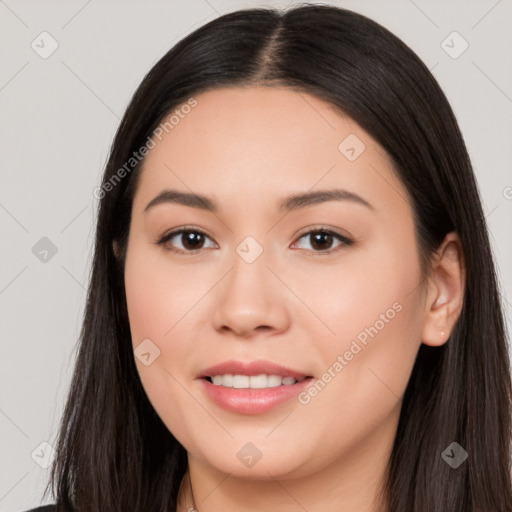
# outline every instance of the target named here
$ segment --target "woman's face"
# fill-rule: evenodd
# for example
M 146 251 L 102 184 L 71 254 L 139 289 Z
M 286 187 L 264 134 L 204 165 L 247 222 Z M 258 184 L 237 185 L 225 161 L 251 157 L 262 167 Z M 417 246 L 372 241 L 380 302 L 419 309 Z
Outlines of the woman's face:
M 218 89 L 197 95 L 194 108 L 184 108 L 148 153 L 134 200 L 125 267 L 127 305 L 137 367 L 146 393 L 163 422 L 189 453 L 189 460 L 218 471 L 255 478 L 304 476 L 335 464 L 368 464 L 385 455 L 395 434 L 401 402 L 420 344 L 425 315 L 425 298 L 411 208 L 405 188 L 397 178 L 383 149 L 351 119 L 341 116 L 317 97 L 285 89 L 255 87 Z M 174 193 L 146 208 L 164 190 L 204 196 L 207 200 L 180 199 Z M 311 377 L 295 384 L 259 374 Z M 213 385 L 201 375 L 238 374 L 235 378 L 217 377 Z M 209 371 L 210 366 L 236 361 L 240 366 Z M 163 236 L 187 228 L 184 234 L 177 233 L 158 245 Z M 266 367 L 267 362 L 282 366 L 288 370 Z M 257 361 L 263 366 L 244 366 Z M 324 194 L 338 189 L 346 192 Z

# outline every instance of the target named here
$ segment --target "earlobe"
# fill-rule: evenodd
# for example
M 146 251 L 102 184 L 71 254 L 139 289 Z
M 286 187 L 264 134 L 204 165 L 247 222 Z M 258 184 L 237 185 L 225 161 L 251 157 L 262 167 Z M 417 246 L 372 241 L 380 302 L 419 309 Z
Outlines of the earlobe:
M 462 245 L 458 236 L 454 231 L 447 234 L 440 248 L 436 254 L 436 260 L 433 265 L 428 281 L 427 298 L 425 304 L 425 313 L 422 334 L 422 342 L 427 345 L 434 346 L 440 346 L 447 342 L 452 331 L 461 313 L 463 304 L 465 287 L 465 266 Z
M 112 244 L 112 246 L 113 252 L 116 258 L 118 258 L 118 244 L 116 240 L 114 240 Z

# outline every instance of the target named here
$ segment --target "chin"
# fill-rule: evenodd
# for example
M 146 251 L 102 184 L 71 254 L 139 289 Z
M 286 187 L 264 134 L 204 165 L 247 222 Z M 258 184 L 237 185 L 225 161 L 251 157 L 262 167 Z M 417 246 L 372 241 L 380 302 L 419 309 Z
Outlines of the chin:
M 267 440 L 263 440 L 259 444 L 257 438 L 254 442 L 237 439 L 230 439 L 229 446 L 224 443 L 217 443 L 218 449 L 213 452 L 211 443 L 201 454 L 199 458 L 206 462 L 217 470 L 235 477 L 252 480 L 270 480 L 274 478 L 289 479 L 306 476 L 315 470 L 311 457 L 311 453 L 302 452 L 297 449 L 297 443 L 284 444 L 279 442 L 271 443 Z M 311 446 L 305 442 L 303 446 Z

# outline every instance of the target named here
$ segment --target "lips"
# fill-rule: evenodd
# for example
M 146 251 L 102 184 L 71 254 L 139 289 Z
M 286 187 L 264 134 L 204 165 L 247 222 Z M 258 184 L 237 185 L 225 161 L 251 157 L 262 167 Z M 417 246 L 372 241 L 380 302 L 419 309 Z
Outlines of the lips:
M 224 375 L 229 374 L 236 375 L 255 376 L 263 374 L 270 375 L 278 375 L 282 377 L 291 377 L 297 380 L 300 380 L 309 376 L 305 373 L 268 361 L 261 360 L 248 362 L 230 360 L 207 368 L 199 373 L 197 376 L 198 379 L 211 377 L 218 375 Z
M 228 411 L 239 414 L 253 415 L 268 412 L 277 407 L 289 402 L 313 382 L 313 377 L 302 372 L 273 362 L 260 360 L 248 362 L 231 360 L 207 368 L 199 373 L 196 378 L 199 382 L 201 388 L 204 393 L 212 402 Z M 238 388 L 212 384 L 212 378 L 222 376 L 234 376 L 238 379 L 242 376 L 255 377 L 259 375 L 276 376 L 296 379 L 296 383 L 285 385 L 279 385 L 275 387 L 265 387 L 258 389 L 242 386 Z

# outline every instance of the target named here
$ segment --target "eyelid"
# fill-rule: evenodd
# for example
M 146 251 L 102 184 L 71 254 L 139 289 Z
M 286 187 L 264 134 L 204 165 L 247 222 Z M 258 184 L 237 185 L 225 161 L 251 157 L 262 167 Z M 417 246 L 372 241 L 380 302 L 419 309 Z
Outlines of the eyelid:
M 190 232 L 188 231 L 197 232 L 211 238 L 209 234 L 204 230 L 203 229 L 196 226 L 188 225 L 186 225 L 181 227 L 172 229 L 165 232 L 159 239 L 160 240 L 168 238 L 174 236 L 183 232 Z
M 323 224 L 312 224 L 298 230 L 294 235 L 295 238 L 299 238 L 311 232 L 315 232 L 319 231 L 331 233 L 344 239 L 353 241 L 351 235 L 347 232 L 339 228 L 333 227 Z

